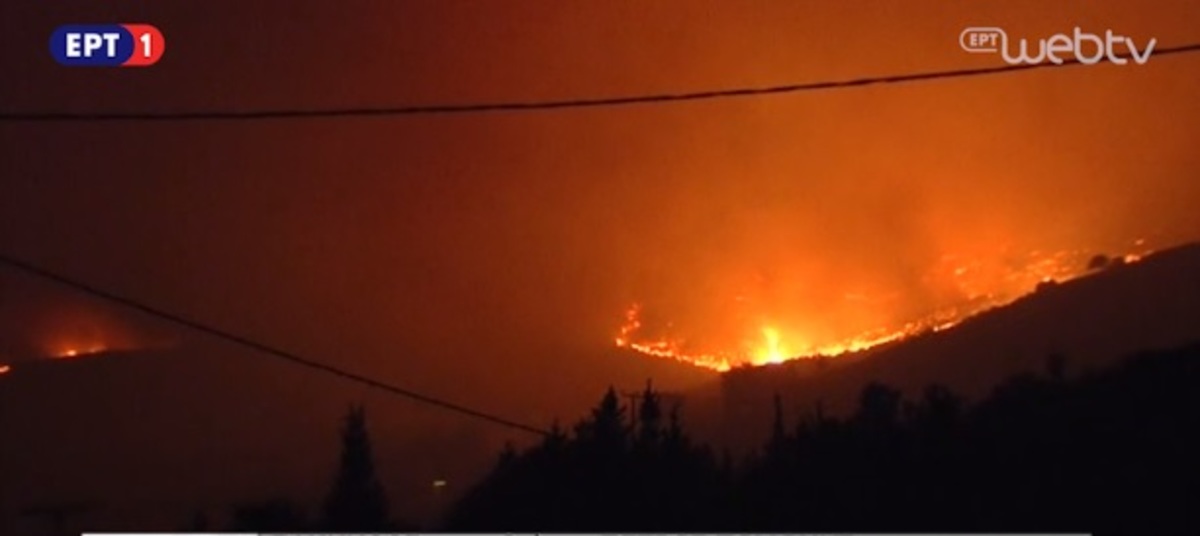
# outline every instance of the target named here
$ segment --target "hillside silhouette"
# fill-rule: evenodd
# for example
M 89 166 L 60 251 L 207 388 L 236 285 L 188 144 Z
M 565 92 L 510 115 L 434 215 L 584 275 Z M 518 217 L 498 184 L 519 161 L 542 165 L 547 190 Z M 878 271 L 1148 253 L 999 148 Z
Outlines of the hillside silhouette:
M 614 390 L 586 419 L 533 446 L 516 444 L 488 471 L 487 462 L 501 446 L 497 438 L 465 434 L 432 418 L 406 416 L 371 433 L 391 516 L 411 520 L 413 511 L 436 512 L 469 488 L 444 525 L 452 530 L 1019 530 L 1168 529 L 1196 526 L 1180 505 L 1194 445 L 1194 370 L 1200 336 L 1199 245 L 1168 250 L 1129 265 L 1109 265 L 1075 281 L 1051 286 L 943 332 L 914 338 L 854 356 L 732 372 L 711 392 L 694 392 L 677 408 L 674 393 L 647 387 L 635 408 L 625 403 L 628 393 Z M 37 485 L 5 502 L 12 518 L 18 507 L 103 497 L 107 503 L 85 519 L 106 528 L 178 528 L 188 512 L 197 512 L 191 527 L 321 528 L 329 468 L 338 445 L 328 440 L 348 399 L 382 404 L 381 397 L 297 370 L 204 348 L 117 353 L 84 359 L 23 362 L 0 383 L 4 415 L 10 455 L 4 472 Z M 697 373 L 684 365 L 625 355 L 606 356 L 635 362 L 622 377 L 672 370 Z M 449 476 L 452 494 L 431 497 L 429 482 Z M 194 473 L 184 489 L 165 490 L 162 481 Z M 42 396 L 49 386 L 76 394 L 72 399 Z M 1152 348 L 1179 348 L 1123 361 L 1123 357 Z M 159 455 L 135 455 L 151 443 Z M 84 470 L 97 485 L 75 481 Z M 630 380 L 592 379 L 628 387 Z M 134 503 L 154 512 L 120 510 Z
M 873 382 L 861 389 L 855 409 L 842 419 L 816 411 L 800 415 L 787 414 L 777 400 L 767 440 L 751 457 L 736 461 L 690 439 L 676 413 L 666 412 L 649 386 L 636 407 L 622 407 L 612 389 L 571 431 L 561 431 L 530 449 L 502 453 L 492 473 L 457 505 L 446 527 L 454 531 L 1012 531 L 1066 531 L 1102 534 L 1194 534 L 1199 529 L 1190 491 L 1194 484 L 1195 408 L 1200 406 L 1200 344 L 1133 356 L 1111 369 L 1066 379 L 1053 359 L 1043 373 L 1012 376 L 974 405 L 942 386 L 930 385 L 916 398 L 906 399 L 893 387 Z
M 763 431 L 771 416 L 767 408 L 774 393 L 780 393 L 787 408 L 809 410 L 820 401 L 825 412 L 842 415 L 854 409 L 861 386 L 880 381 L 915 396 L 928 384 L 941 384 L 970 399 L 985 395 L 1001 380 L 1019 373 L 1042 370 L 1048 356 L 1057 356 L 1068 376 L 1103 368 L 1131 353 L 1148 349 L 1169 348 L 1200 340 L 1200 278 L 1200 243 L 1157 252 L 1133 264 L 1114 263 L 1069 282 L 1045 285 L 1016 302 L 977 315 L 948 330 L 907 339 L 861 353 L 821 360 L 800 360 L 772 366 L 737 369 L 723 376 L 719 394 L 699 392 L 697 398 L 720 399 L 719 407 L 707 406 L 708 418 L 724 422 L 720 434 L 734 442 L 746 440 L 741 432 L 748 426 Z M 748 438 L 754 443 L 763 437 Z
M 312 464 L 335 457 L 337 444 L 325 440 L 338 429 L 347 400 L 360 402 L 388 417 L 373 428 L 379 475 L 387 484 L 393 515 L 415 521 L 433 520 L 470 484 L 487 472 L 495 452 L 508 441 L 529 441 L 532 437 L 396 399 L 382 392 L 208 342 L 187 340 L 178 346 L 109 352 L 67 359 L 41 359 L 29 356 L 14 362 L 12 371 L 0 377 L 0 474 L 16 485 L 0 486 L 0 533 L 40 530 L 45 521 L 20 514 L 23 508 L 67 501 L 101 505 L 71 516 L 70 522 L 98 530 L 176 530 L 181 519 L 202 510 L 212 524 L 226 517 L 231 501 L 245 506 L 243 516 L 254 519 L 280 517 L 287 510 L 273 499 L 285 493 L 291 501 L 315 504 L 325 494 L 326 479 L 313 471 Z M 592 355 L 566 354 L 560 370 L 541 374 L 558 379 L 520 396 L 496 412 L 535 424 L 583 413 L 606 384 L 635 385 L 652 376 L 668 387 L 673 376 L 680 385 L 714 379 L 709 372 L 654 360 L 619 360 L 602 348 Z M 431 489 L 435 479 L 449 482 L 445 489 Z M 410 384 L 410 378 L 396 374 L 395 383 Z M 311 518 L 319 509 L 312 505 L 305 509 Z M 423 460 L 417 467 L 409 467 L 410 460 Z
M 776 396 L 766 440 L 747 457 L 736 457 L 693 439 L 678 405 L 669 405 L 649 382 L 628 406 L 611 387 L 586 417 L 527 448 L 507 447 L 498 453 L 493 469 L 454 505 L 444 523 L 432 528 L 460 532 L 684 531 L 793 532 L 799 531 L 874 532 L 1067 532 L 1101 534 L 1194 534 L 1200 526 L 1192 504 L 1194 454 L 1200 445 L 1195 432 L 1195 409 L 1200 403 L 1200 342 L 1174 349 L 1130 355 L 1109 368 L 1066 378 L 1059 359 L 1049 358 L 1043 371 L 1012 376 L 974 403 L 941 385 L 930 385 L 911 398 L 891 386 L 873 382 L 861 388 L 854 409 L 842 418 L 819 411 L 790 415 Z M 321 514 L 309 518 L 304 507 L 284 497 L 232 506 L 228 526 L 239 531 L 376 530 L 417 530 L 389 518 L 381 500 L 384 488 L 374 472 L 365 412 L 352 407 L 342 427 L 340 461 Z M 189 526 L 193 531 L 221 526 L 199 517 Z

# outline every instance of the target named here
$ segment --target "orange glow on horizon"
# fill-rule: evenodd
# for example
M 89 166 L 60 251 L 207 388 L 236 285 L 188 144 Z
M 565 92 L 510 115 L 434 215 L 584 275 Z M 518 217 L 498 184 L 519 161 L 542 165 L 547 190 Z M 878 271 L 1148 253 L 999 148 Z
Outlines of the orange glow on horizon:
M 87 346 L 66 346 L 54 352 L 49 356 L 53 359 L 66 359 L 86 356 L 101 353 L 110 349 L 101 344 L 92 344 Z
M 726 348 L 716 349 L 695 347 L 684 337 L 669 333 L 653 337 L 644 333 L 643 306 L 637 302 L 628 308 L 614 341 L 616 346 L 654 357 L 670 359 L 723 373 L 737 367 L 776 364 L 803 358 L 834 357 L 859 352 L 922 334 L 938 332 L 954 327 L 966 319 L 993 308 L 1002 306 L 1037 291 L 1040 285 L 1067 281 L 1088 274 L 1087 255 L 1080 251 L 1063 251 L 1049 254 L 1033 251 L 1022 266 L 1007 270 L 985 265 L 976 258 L 947 256 L 943 260 L 962 263 L 950 265 L 939 277 L 947 278 L 963 298 L 961 303 L 947 305 L 921 318 L 893 327 L 882 327 L 843 339 L 813 344 L 795 335 L 803 331 L 774 322 L 764 324 L 757 329 L 759 336 Z M 1146 253 L 1131 253 L 1116 257 L 1126 263 L 1138 262 Z M 745 301 L 739 296 L 734 301 Z

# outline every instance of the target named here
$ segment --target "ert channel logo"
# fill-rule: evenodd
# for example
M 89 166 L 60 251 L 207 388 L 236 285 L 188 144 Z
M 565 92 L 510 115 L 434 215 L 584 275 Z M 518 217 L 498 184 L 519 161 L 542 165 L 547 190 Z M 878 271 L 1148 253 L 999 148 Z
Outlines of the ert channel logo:
M 60 26 L 52 33 L 49 44 L 51 54 L 57 62 L 65 66 L 120 67 L 143 67 L 153 65 L 161 59 L 165 46 L 163 34 L 154 26 L 147 24 L 73 24 Z

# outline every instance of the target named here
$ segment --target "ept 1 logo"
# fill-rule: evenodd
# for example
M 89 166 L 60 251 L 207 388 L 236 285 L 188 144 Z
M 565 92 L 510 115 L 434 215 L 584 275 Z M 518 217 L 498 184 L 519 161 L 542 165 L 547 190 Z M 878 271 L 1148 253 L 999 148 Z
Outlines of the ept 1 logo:
M 68 66 L 117 66 L 128 67 L 153 65 L 161 58 L 165 45 L 162 33 L 150 24 L 105 24 L 101 25 L 65 25 L 56 29 L 50 39 L 51 54 L 60 64 Z

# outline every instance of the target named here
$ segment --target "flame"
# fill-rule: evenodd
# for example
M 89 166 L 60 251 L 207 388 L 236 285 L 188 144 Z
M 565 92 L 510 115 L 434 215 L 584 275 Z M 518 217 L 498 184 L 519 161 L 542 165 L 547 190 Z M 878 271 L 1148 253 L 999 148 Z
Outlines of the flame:
M 950 318 L 954 313 L 946 312 L 921 321 L 911 322 L 895 330 L 878 329 L 841 341 L 816 346 L 796 343 L 794 352 L 783 340 L 783 334 L 779 329 L 769 326 L 761 328 L 762 344 L 752 344 L 738 351 L 710 352 L 693 352 L 688 350 L 685 339 L 656 339 L 634 341 L 633 337 L 642 325 L 640 318 L 641 304 L 634 304 L 625 312 L 626 322 L 620 328 L 620 335 L 614 339 L 617 347 L 630 349 L 645 355 L 670 359 L 719 372 L 726 372 L 737 366 L 760 366 L 780 363 L 802 358 L 835 357 L 849 353 L 857 352 L 924 332 L 937 332 L 951 327 L 959 322 L 961 318 Z
M 0 364 L 0 375 L 1 375 L 5 374 L 11 371 L 11 366 L 7 365 Z
M 772 327 L 763 327 L 762 332 L 765 342 L 764 346 L 758 349 L 757 354 L 756 364 L 771 364 L 782 363 L 788 356 L 780 341 L 780 334 L 778 330 Z
M 877 328 L 840 340 L 812 344 L 800 335 L 804 330 L 782 328 L 777 322 L 761 321 L 757 335 L 735 348 L 718 350 L 696 347 L 679 335 L 646 336 L 641 304 L 635 302 L 624 312 L 624 319 L 614 340 L 616 346 L 650 356 L 669 359 L 720 372 L 740 366 L 760 366 L 804 358 L 833 357 L 862 351 L 922 334 L 950 329 L 966 319 L 989 309 L 1005 305 L 1037 290 L 1040 285 L 1067 281 L 1088 273 L 1086 252 L 1077 249 L 1050 253 L 1033 251 L 1012 265 L 986 263 L 978 257 L 946 255 L 931 276 L 944 282 L 949 281 L 961 298 L 954 303 L 896 327 Z M 1137 262 L 1150 252 L 1144 249 L 1144 240 L 1135 243 L 1144 250 L 1139 253 L 1131 253 L 1116 257 L 1126 263 Z M 868 306 L 872 300 L 859 293 L 846 294 L 846 300 Z M 745 297 L 737 295 L 734 302 L 746 302 Z
M 53 359 L 66 359 L 91 355 L 101 353 L 108 350 L 106 346 L 96 343 L 83 346 L 76 346 L 66 345 L 51 353 L 50 357 Z

